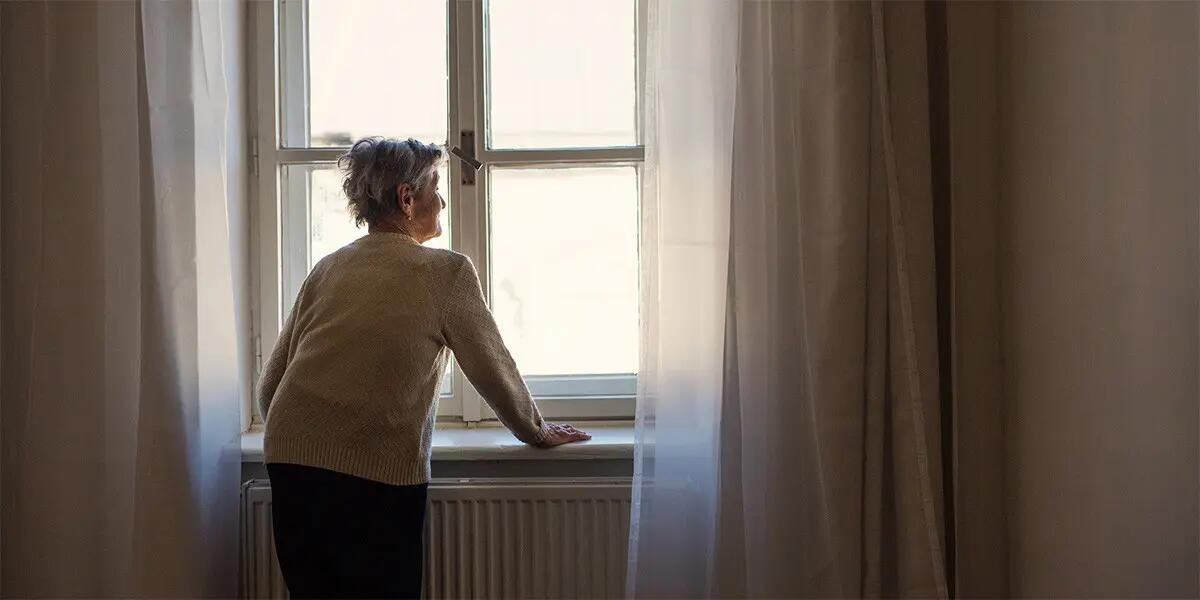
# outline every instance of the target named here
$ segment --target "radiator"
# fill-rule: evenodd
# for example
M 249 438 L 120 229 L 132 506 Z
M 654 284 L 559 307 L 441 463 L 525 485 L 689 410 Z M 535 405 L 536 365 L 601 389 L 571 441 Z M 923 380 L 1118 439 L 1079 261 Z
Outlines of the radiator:
M 630 484 L 628 479 L 563 480 L 552 479 L 441 480 L 430 483 L 425 538 L 424 592 L 425 598 L 613 598 L 623 596 L 630 506 Z M 276 562 L 271 525 L 271 494 L 268 480 L 253 480 L 243 485 L 242 540 L 243 597 L 252 598 L 287 598 L 286 588 Z

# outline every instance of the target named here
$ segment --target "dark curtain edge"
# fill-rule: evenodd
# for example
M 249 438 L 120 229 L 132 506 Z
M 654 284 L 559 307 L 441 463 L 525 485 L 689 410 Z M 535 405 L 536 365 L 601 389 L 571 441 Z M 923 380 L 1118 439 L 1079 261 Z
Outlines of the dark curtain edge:
M 927 0 L 925 5 L 929 100 L 930 170 L 933 211 L 937 313 L 937 336 L 940 410 L 944 535 L 947 584 L 950 597 L 956 597 L 955 544 L 955 458 L 952 331 L 953 324 L 952 303 L 952 211 L 950 177 L 949 128 L 948 45 L 946 0 Z

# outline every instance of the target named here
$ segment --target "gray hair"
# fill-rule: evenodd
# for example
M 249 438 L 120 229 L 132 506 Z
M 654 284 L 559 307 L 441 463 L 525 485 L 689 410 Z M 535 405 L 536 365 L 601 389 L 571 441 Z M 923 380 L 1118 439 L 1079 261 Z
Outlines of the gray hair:
M 397 188 L 403 184 L 409 184 L 415 192 L 424 189 L 431 181 L 435 170 L 445 158 L 445 152 L 440 146 L 423 143 L 411 138 L 403 141 L 375 136 L 360 139 L 344 154 L 338 158 L 337 164 L 345 173 L 342 188 L 348 200 L 349 209 L 357 225 L 371 224 L 399 209 L 395 196 Z

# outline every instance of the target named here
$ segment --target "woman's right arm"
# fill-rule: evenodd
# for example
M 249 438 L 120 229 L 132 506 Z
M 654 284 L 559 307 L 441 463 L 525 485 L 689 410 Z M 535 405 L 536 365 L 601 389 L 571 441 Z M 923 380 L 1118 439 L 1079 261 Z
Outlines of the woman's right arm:
M 508 350 L 503 342 L 493 317 L 484 299 L 476 270 L 468 257 L 458 255 L 444 310 L 443 332 L 447 343 L 467 377 L 497 414 L 501 422 L 520 440 L 531 445 L 541 445 L 551 432 L 546 426 Z
M 256 397 L 261 418 L 265 423 L 276 390 L 290 360 L 290 353 L 291 343 L 299 300 L 290 312 L 280 332 L 270 356 L 264 365 L 258 383 L 256 391 Z
M 485 301 L 477 273 L 469 258 L 459 255 L 444 313 L 443 331 L 448 345 L 468 378 L 496 413 L 501 422 L 519 439 L 525 443 L 546 448 L 577 441 L 592 439 L 590 435 L 569 425 L 544 422 L 515 364 L 500 335 L 492 314 Z

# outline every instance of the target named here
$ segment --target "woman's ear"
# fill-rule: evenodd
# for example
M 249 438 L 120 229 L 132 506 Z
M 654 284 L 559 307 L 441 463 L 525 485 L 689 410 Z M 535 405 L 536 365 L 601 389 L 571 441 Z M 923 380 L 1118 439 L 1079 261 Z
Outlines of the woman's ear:
M 415 198 L 414 198 L 411 187 L 408 183 L 404 183 L 396 188 L 396 208 L 407 217 L 411 218 Z

